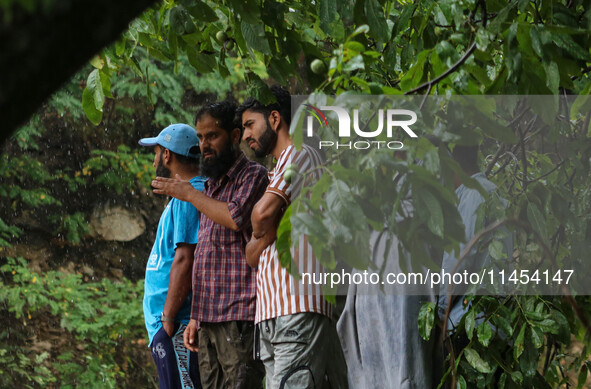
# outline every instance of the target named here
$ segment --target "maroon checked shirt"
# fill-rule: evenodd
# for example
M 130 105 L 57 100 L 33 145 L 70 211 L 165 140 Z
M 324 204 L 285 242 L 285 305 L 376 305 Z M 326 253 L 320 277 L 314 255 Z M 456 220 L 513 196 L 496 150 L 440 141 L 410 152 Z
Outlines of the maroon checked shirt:
M 203 193 L 213 198 L 227 203 L 232 218 L 240 230 L 235 231 L 214 222 L 202 213 L 200 217 L 200 226 L 193 267 L 193 293 L 191 318 L 203 322 L 212 323 L 239 320 L 252 321 L 255 315 L 256 293 L 256 270 L 249 267 L 246 262 L 245 247 L 251 236 L 252 230 L 250 218 L 253 207 L 262 196 L 268 184 L 267 170 L 258 163 L 248 160 L 242 151 L 228 172 L 216 182 L 211 178 L 206 181 Z

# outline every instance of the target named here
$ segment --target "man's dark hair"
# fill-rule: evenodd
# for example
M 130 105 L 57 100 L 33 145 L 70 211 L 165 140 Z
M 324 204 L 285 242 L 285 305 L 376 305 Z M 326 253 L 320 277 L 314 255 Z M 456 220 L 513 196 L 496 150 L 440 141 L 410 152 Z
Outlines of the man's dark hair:
M 278 85 L 273 85 L 269 89 L 276 98 L 276 102 L 268 105 L 264 105 L 257 100 L 251 97 L 246 100 L 242 105 L 240 105 L 236 111 L 236 120 L 240 123 L 242 123 L 242 114 L 247 110 L 260 113 L 264 115 L 267 119 L 272 111 L 278 111 L 282 118 L 286 123 L 289 128 L 291 120 L 291 94 L 285 89 Z
M 216 121 L 218 126 L 223 129 L 229 134 L 236 128 L 242 129 L 240 122 L 236 122 L 235 118 L 236 106 L 235 104 L 229 101 L 220 101 L 222 102 L 217 102 L 204 106 L 196 113 L 195 122 L 197 122 L 206 114 L 217 120 Z

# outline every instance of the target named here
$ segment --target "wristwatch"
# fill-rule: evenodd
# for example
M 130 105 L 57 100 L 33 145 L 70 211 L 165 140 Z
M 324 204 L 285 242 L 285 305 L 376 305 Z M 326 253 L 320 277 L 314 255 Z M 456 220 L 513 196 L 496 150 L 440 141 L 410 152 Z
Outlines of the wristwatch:
M 162 323 L 163 322 L 173 322 L 175 321 L 174 318 L 167 317 L 162 311 L 160 319 Z

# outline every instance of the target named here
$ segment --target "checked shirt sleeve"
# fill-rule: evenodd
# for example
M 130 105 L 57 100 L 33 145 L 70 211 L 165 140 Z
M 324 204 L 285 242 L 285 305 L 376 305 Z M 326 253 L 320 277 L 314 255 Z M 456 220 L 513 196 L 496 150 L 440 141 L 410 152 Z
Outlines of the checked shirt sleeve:
M 252 163 L 245 173 L 240 179 L 232 199 L 228 203 L 228 207 L 232 218 L 240 230 L 241 230 L 250 223 L 250 216 L 253 208 L 256 203 L 262 196 L 268 184 L 267 170 L 259 164 Z

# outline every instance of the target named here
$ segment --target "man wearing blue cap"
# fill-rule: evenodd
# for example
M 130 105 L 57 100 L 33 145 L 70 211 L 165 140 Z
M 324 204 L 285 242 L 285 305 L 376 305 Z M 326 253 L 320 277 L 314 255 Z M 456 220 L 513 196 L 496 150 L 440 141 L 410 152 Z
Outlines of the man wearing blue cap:
M 201 388 L 197 357 L 197 353 L 189 351 L 183 344 L 183 332 L 190 318 L 191 308 L 191 279 L 194 251 L 198 239 L 199 221 L 199 212 L 192 204 L 172 198 L 161 215 L 154 244 L 146 268 L 144 299 L 143 303 L 145 322 L 150 341 L 149 345 L 158 371 L 160 388 Z M 190 182 L 195 189 L 203 191 L 205 178 L 199 176 L 199 143 L 196 132 L 193 128 L 185 124 L 174 124 L 165 128 L 157 137 L 141 139 L 138 143 L 142 146 L 154 148 L 154 165 L 158 177 L 179 177 Z

